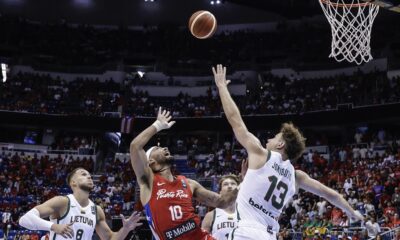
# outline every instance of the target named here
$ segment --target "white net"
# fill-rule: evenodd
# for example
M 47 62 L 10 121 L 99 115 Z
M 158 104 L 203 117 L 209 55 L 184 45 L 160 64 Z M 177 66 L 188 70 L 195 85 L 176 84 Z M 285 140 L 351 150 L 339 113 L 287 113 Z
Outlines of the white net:
M 375 18 L 379 10 L 379 6 L 359 0 L 319 0 L 322 8 L 331 26 L 332 38 L 331 48 L 331 53 L 329 57 L 333 57 L 339 62 L 346 60 L 349 62 L 354 62 L 359 65 L 372 59 L 370 44 L 372 26 Z

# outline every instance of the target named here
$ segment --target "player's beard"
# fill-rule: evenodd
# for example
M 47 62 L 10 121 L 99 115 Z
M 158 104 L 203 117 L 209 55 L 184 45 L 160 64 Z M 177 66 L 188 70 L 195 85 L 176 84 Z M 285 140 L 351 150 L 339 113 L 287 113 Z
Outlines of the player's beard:
M 83 191 L 90 193 L 92 190 L 94 186 L 84 185 L 86 184 L 80 184 L 78 187 Z
M 174 161 L 174 157 L 172 155 L 168 155 L 167 157 L 166 155 L 165 164 L 172 166 L 170 165 L 172 165 Z
M 160 162 L 160 169 L 153 169 L 153 172 L 158 173 L 159 173 L 171 168 L 173 164 L 174 159 L 173 156 L 169 155 L 167 156 L 165 156 L 165 158 L 161 164 Z

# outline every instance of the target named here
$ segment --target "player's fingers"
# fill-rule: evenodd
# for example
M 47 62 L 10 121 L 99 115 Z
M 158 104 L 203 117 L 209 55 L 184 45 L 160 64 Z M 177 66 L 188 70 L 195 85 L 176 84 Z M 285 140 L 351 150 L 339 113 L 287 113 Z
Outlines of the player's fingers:
M 226 83 L 227 85 L 230 84 L 231 80 L 227 80 Z
M 136 223 L 140 221 L 141 219 L 142 218 L 138 215 L 133 215 L 135 216 L 131 216 L 133 217 L 129 220 L 135 222 Z
M 166 117 L 168 118 L 166 119 L 168 123 L 172 118 L 172 116 L 168 116 L 170 117 Z
M 173 126 L 176 122 L 177 121 L 172 121 L 168 123 L 169 128 Z
M 215 77 L 216 74 L 216 71 L 214 67 L 212 67 L 212 71 Z
M 66 234 L 72 238 L 73 236 L 73 229 L 69 227 L 67 227 L 66 230 Z
M 166 118 L 167 116 L 167 119 L 170 115 L 170 111 L 167 111 L 165 115 Z
M 129 216 L 129 221 L 133 220 L 133 219 L 141 217 L 140 216 L 140 212 L 134 211 L 130 217 Z
M 226 67 L 223 67 L 223 74 L 226 75 Z
M 64 238 L 70 238 L 70 237 L 67 230 L 65 229 L 64 229 L 61 234 Z
M 73 238 L 73 231 L 71 230 L 72 231 L 67 231 L 66 235 L 71 238 Z

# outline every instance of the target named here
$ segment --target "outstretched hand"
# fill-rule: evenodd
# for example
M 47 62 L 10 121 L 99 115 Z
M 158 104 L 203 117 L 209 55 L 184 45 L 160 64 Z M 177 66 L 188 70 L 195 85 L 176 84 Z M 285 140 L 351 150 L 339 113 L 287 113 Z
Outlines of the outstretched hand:
M 135 211 L 129 218 L 125 218 L 122 214 L 120 216 L 122 217 L 123 227 L 128 229 L 130 231 L 136 229 L 136 227 L 140 226 L 144 223 L 142 223 L 139 222 L 142 218 L 140 213 Z
M 226 87 L 231 81 L 230 80 L 226 80 L 226 67 L 223 67 L 222 64 L 218 64 L 215 69 L 213 66 L 212 70 L 214 75 L 215 82 L 218 88 L 222 87 Z
M 170 117 L 170 112 L 165 110 L 161 110 L 163 109 L 160 107 L 158 113 L 157 119 L 156 121 L 153 125 L 156 127 L 157 131 L 161 131 L 162 130 L 171 128 L 175 123 L 175 121 L 171 121 L 172 117 L 171 115 Z

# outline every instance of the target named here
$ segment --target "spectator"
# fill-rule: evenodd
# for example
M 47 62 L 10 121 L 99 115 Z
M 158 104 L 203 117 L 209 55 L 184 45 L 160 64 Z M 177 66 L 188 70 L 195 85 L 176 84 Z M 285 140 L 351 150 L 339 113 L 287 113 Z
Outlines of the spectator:
M 318 215 L 320 217 L 322 217 L 326 211 L 326 206 L 327 202 L 322 198 L 320 198 L 319 202 L 317 202 Z
M 373 237 L 373 238 L 377 237 L 377 236 L 381 231 L 381 229 L 379 225 L 376 221 L 374 217 L 369 217 L 365 224 L 366 230 L 367 228 L 368 236 L 369 237 Z
M 353 182 L 351 178 L 350 177 L 346 179 L 344 184 L 343 187 L 344 188 L 347 195 L 348 195 L 350 194 L 349 189 L 351 189 L 353 186 Z

